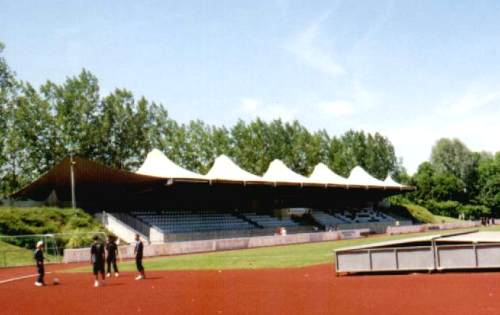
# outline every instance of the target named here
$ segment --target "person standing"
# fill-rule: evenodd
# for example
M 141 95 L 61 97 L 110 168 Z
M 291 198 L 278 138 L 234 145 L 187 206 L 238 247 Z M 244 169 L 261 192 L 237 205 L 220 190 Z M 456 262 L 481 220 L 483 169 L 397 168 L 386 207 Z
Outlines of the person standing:
M 93 273 L 95 277 L 94 288 L 105 284 L 105 251 L 104 246 L 99 240 L 98 236 L 96 234 L 93 238 L 93 243 L 91 247 L 91 262 L 93 266 Z M 101 274 L 102 281 L 103 282 L 99 283 L 99 274 Z
M 135 237 L 136 242 L 134 250 L 136 265 L 137 269 L 140 274 L 134 279 L 139 280 L 145 279 L 145 272 L 144 268 L 142 264 L 143 252 L 144 247 L 143 243 L 140 238 L 139 234 L 136 234 Z
M 107 254 L 106 263 L 107 261 L 107 277 L 110 277 L 111 273 L 111 266 L 113 266 L 115 277 L 119 277 L 119 274 L 116 261 L 118 253 L 118 249 L 113 236 L 109 235 L 108 237 L 108 241 L 106 246 Z
M 45 273 L 44 270 L 44 256 L 43 254 L 44 242 L 40 240 L 40 241 L 37 242 L 35 251 L 34 258 L 36 262 L 38 276 L 36 281 L 35 282 L 35 286 L 40 287 L 45 285 L 44 278 Z

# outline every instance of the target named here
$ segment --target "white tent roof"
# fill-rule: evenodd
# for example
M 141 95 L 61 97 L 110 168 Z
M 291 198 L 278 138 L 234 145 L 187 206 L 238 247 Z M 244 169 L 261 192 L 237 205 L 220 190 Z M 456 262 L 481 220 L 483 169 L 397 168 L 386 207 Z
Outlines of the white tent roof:
M 386 185 L 384 182 L 373 177 L 365 171 L 362 167 L 358 166 L 357 166 L 352 169 L 350 174 L 348 178 L 347 179 L 347 184 L 350 185 L 370 186 L 374 186 L 385 187 Z
M 149 152 L 144 162 L 141 166 L 136 172 L 137 174 L 146 175 L 164 178 L 171 178 L 194 179 L 206 179 L 205 176 L 196 173 L 185 169 L 179 166 L 166 157 L 159 149 L 154 149 L 150 152 Z
M 346 185 L 347 183 L 347 179 L 339 175 L 334 172 L 324 164 L 322 163 L 318 163 L 309 177 L 309 179 L 316 182 L 325 184 Z
M 274 159 L 270 164 L 267 170 L 263 176 L 264 179 L 275 183 L 277 182 L 290 183 L 316 183 L 308 178 L 296 173 L 290 169 L 279 159 Z
M 386 179 L 384 181 L 385 185 L 389 187 L 404 187 L 404 185 L 402 185 L 393 180 L 391 176 L 389 174 Z
M 264 182 L 263 178 L 246 171 L 241 168 L 225 155 L 221 155 L 216 158 L 212 167 L 206 175 L 205 175 L 207 179 L 214 180 L 240 181 L 245 182 Z

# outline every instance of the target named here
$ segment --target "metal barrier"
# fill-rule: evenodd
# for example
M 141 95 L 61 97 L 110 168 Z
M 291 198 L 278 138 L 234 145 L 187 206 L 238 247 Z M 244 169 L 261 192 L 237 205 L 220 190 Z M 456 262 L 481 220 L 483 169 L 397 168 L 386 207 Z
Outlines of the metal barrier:
M 465 269 L 485 269 L 500 268 L 500 243 L 476 244 L 436 245 L 433 239 L 430 246 L 417 246 L 395 247 L 362 249 L 342 251 L 335 252 L 335 260 L 336 272 L 340 273 L 361 272 L 387 272 L 428 271 L 454 270 Z

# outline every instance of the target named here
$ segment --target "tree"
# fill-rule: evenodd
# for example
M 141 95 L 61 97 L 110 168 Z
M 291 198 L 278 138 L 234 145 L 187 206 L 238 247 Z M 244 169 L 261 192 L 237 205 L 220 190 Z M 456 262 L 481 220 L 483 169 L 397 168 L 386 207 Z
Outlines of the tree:
M 15 99 L 18 93 L 19 85 L 13 73 L 4 57 L 0 55 L 0 191 L 0 195 L 12 191 L 17 188 L 20 184 L 18 176 L 19 172 L 18 160 L 15 155 L 15 151 L 14 147 L 17 146 L 19 138 L 18 130 L 14 128 L 15 110 L 16 108 Z M 4 51 L 4 44 L 0 41 L 0 54 Z
M 70 77 L 61 85 L 48 81 L 41 86 L 40 90 L 44 99 L 48 104 L 53 117 L 54 124 L 50 126 L 45 126 L 50 130 L 51 138 L 52 160 L 55 164 L 71 153 L 87 157 L 95 155 L 98 148 L 98 135 L 95 128 L 97 122 L 98 110 L 100 99 L 98 82 L 97 78 L 88 71 L 84 69 L 77 77 Z
M 500 152 L 498 152 L 494 155 L 484 154 L 479 162 L 478 169 L 478 178 L 479 190 L 476 199 L 477 203 L 484 205 L 492 209 L 494 213 L 498 215 L 500 211 Z
M 378 133 L 373 134 L 366 134 L 362 131 L 356 131 L 350 130 L 338 138 L 334 137 L 331 141 L 328 153 L 329 165 L 334 171 L 343 176 L 348 176 L 351 170 L 356 166 L 360 166 L 373 176 L 383 180 L 388 174 L 399 170 L 400 166 L 396 157 L 394 148 L 389 140 Z
M 449 139 L 443 138 L 438 140 L 432 149 L 431 158 L 431 162 L 436 169 L 441 172 L 448 172 L 459 178 L 466 183 L 467 183 L 474 166 L 474 161 L 473 156 L 469 149 L 458 139 Z

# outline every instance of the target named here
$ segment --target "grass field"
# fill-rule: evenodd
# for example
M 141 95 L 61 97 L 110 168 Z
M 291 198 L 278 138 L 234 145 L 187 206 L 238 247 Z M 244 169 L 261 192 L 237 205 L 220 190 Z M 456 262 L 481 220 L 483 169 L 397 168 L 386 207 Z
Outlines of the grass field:
M 453 233 L 470 230 L 472 229 L 460 229 L 462 230 L 444 231 L 436 231 L 425 233 L 420 233 L 391 236 L 383 235 L 360 239 L 325 242 L 271 247 L 208 253 L 152 258 L 143 260 L 146 270 L 207 270 L 242 269 L 281 268 L 294 268 L 329 263 L 333 263 L 333 251 L 339 248 L 373 243 L 382 241 L 402 239 L 418 236 Z M 120 264 L 119 267 L 121 271 L 135 271 L 135 261 L 128 261 Z M 67 270 L 69 272 L 89 272 L 90 266 Z M 500 230 L 500 226 L 496 227 L 482 228 L 482 230 Z
M 1 241 L 0 242 L 0 267 L 6 267 L 21 266 L 30 265 L 34 264 L 34 260 L 33 256 L 35 251 L 17 246 Z M 46 263 L 59 263 L 62 257 L 57 257 L 46 253 L 44 255 Z
M 33 264 L 33 252 L 29 250 L 0 241 L 0 266 L 15 266 Z

